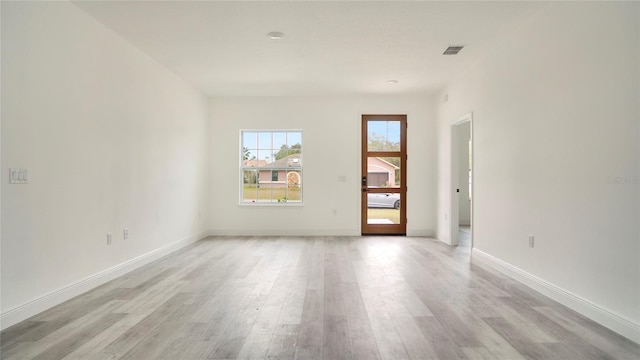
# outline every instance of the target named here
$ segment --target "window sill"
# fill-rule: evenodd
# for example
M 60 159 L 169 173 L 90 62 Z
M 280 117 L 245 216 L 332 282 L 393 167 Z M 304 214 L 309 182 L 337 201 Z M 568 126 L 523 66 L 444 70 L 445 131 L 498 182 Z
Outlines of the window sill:
M 242 202 L 237 205 L 244 207 L 301 207 L 304 205 L 303 202 L 289 201 L 285 202 L 269 201 L 262 201 L 258 202 Z

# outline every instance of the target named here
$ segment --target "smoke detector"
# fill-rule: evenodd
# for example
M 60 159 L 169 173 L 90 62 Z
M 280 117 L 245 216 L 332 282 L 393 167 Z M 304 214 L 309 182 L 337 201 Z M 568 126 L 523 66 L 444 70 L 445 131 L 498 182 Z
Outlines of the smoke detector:
M 268 38 L 274 40 L 280 40 L 284 37 L 284 33 L 277 31 L 271 31 L 273 32 L 269 32 L 267 35 Z

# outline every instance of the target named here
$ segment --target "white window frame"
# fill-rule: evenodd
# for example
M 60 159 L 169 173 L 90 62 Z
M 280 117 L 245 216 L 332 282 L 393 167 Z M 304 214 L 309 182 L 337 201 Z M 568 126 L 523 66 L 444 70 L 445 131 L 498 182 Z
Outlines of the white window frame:
M 273 206 L 278 207 L 299 206 L 303 206 L 304 192 L 303 170 L 304 136 L 302 129 L 240 129 L 239 136 L 239 205 L 252 207 L 259 206 Z M 282 199 L 273 198 L 273 191 L 270 200 L 263 200 L 255 199 L 251 201 L 245 200 L 244 187 L 244 172 L 248 169 L 255 169 L 256 167 L 244 166 L 244 149 L 253 150 L 258 150 L 259 153 L 265 150 L 269 150 L 274 153 L 281 149 L 275 149 L 273 143 L 270 148 L 260 148 L 260 144 L 255 145 L 259 148 L 253 149 L 248 147 L 244 144 L 243 133 L 270 133 L 273 142 L 273 134 L 278 133 L 299 133 L 300 139 L 300 153 L 299 160 L 293 162 L 301 164 L 295 167 L 300 183 L 300 199 L 296 200 Z M 285 176 L 279 176 L 279 182 L 267 181 L 271 184 L 284 184 L 286 194 L 289 190 L 287 182 L 289 172 L 284 168 L 264 166 L 264 170 L 269 170 L 269 180 L 272 180 L 272 171 L 280 171 L 285 170 Z M 259 189 L 260 181 L 260 170 L 257 170 L 255 182 Z M 290 144 L 287 138 L 286 143 L 289 147 L 298 143 Z M 258 164 L 260 160 L 259 156 L 256 160 Z M 270 188 L 272 192 L 274 187 Z

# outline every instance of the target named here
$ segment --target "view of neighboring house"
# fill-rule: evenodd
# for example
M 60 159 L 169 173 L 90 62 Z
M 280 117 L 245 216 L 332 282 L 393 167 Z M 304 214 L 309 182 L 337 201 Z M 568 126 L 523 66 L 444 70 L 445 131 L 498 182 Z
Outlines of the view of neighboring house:
M 274 187 L 297 186 L 301 185 L 302 158 L 300 154 L 293 154 L 270 163 L 268 163 L 264 160 L 258 160 L 255 165 L 248 165 L 259 168 L 258 184 L 262 187 Z M 257 160 L 246 160 L 245 165 L 247 161 L 255 161 Z
M 294 185 L 301 185 L 302 158 L 301 154 L 293 154 L 270 163 L 265 160 L 244 160 L 243 165 L 246 167 L 253 167 L 258 168 L 258 184 L 262 187 L 282 187 Z M 396 174 L 400 168 L 389 162 L 377 157 L 370 157 L 368 160 L 368 185 L 375 187 L 396 187 L 400 185 L 396 180 Z
M 368 173 L 367 177 L 368 185 L 372 187 L 396 187 L 400 184 L 396 184 L 396 173 L 400 168 L 378 157 L 368 157 Z
M 262 167 L 266 165 L 268 161 L 264 160 L 259 160 L 253 159 L 251 160 L 244 160 L 243 162 L 243 166 L 246 167 Z

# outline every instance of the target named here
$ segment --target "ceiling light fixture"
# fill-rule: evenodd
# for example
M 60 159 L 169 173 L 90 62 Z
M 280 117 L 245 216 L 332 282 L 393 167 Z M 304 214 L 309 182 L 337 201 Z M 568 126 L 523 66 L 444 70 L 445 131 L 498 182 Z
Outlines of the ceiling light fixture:
M 270 39 L 275 40 L 279 40 L 283 38 L 284 37 L 284 33 L 276 31 L 272 31 L 274 32 L 269 32 L 267 35 Z
M 398 81 L 396 80 L 389 80 L 388 79 L 387 84 L 394 85 L 398 83 Z

